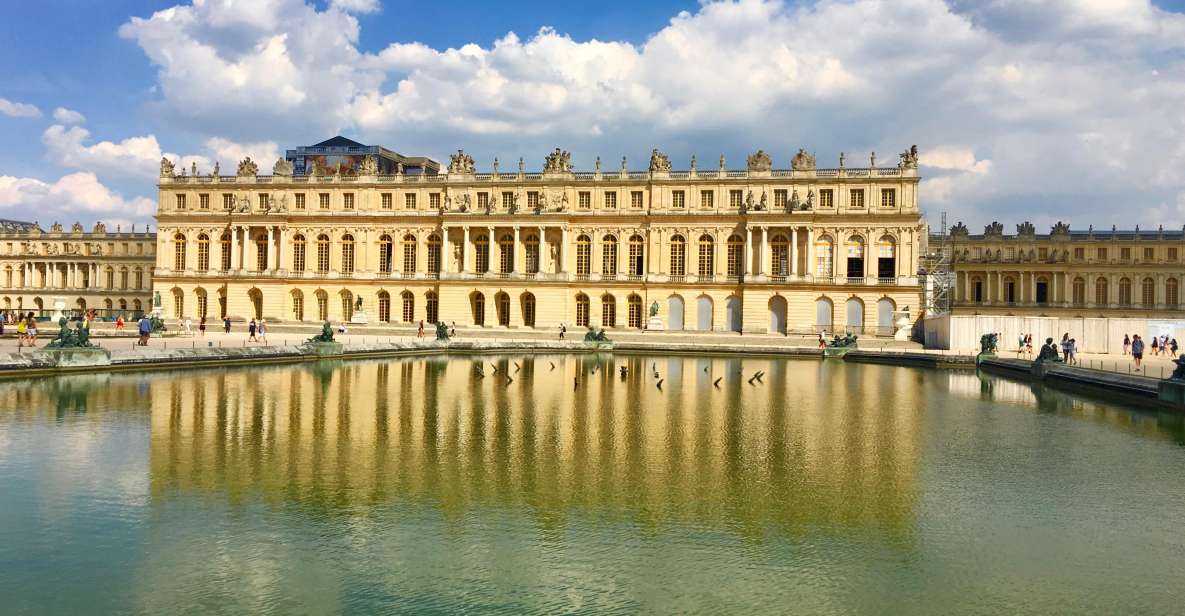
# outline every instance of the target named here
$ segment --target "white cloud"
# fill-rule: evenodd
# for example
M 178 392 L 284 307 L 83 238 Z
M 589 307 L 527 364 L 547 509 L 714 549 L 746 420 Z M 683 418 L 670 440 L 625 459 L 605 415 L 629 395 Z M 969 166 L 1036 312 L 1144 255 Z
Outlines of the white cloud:
M 431 156 L 465 146 L 480 160 L 542 154 L 557 144 L 574 151 L 579 165 L 595 156 L 640 155 L 662 146 L 676 161 L 728 152 L 731 161 L 761 146 L 784 162 L 801 145 L 832 161 L 842 149 L 854 160 L 919 143 L 925 175 L 921 199 L 971 223 L 1029 217 L 1036 209 L 1083 224 L 1126 223 L 1125 210 L 1175 203 L 1185 183 L 1185 118 L 1178 109 L 1185 96 L 1185 16 L 1158 8 L 1148 0 L 950 0 L 821 0 L 801 3 L 764 0 L 705 2 L 694 12 L 682 12 L 642 43 L 574 39 L 547 27 L 524 39 L 510 32 L 495 40 L 439 50 L 413 41 L 395 41 L 373 54 L 360 51 L 358 14 L 379 8 L 371 0 L 333 3 L 323 11 L 300 0 L 261 0 L 231 12 L 225 0 L 210 0 L 170 8 L 126 23 L 119 32 L 139 45 L 157 69 L 164 116 L 202 134 L 259 142 L 359 131 L 365 140 Z
M 0 98 L 0 114 L 6 115 L 12 117 L 40 117 L 41 113 L 37 107 L 31 104 L 10 101 L 4 98 Z
M 155 212 L 155 201 L 142 197 L 126 198 L 102 184 L 94 173 L 79 172 L 66 175 L 53 182 L 47 182 L 33 178 L 0 176 L 0 217 L 21 220 L 59 220 L 64 221 L 106 219 L 144 220 Z
M 61 124 L 80 124 L 85 122 L 85 117 L 82 113 L 62 107 L 57 107 L 53 114 L 54 120 Z
M 370 13 L 377 12 L 380 8 L 379 0 L 331 0 L 330 5 L 342 11 L 357 13 Z

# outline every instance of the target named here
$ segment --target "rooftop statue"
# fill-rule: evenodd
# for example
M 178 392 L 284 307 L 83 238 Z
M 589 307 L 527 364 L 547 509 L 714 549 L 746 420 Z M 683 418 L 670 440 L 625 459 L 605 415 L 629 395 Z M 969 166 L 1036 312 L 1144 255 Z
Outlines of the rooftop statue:
M 899 155 L 901 160 L 898 166 L 903 169 L 916 169 L 918 166 L 918 149 L 916 145 L 912 145 L 910 149 Z
M 1070 225 L 1061 221 L 1059 221 L 1051 228 L 1051 235 L 1070 235 Z
M 71 233 L 84 233 L 84 229 L 80 222 L 75 222 L 72 226 Z
M 968 236 L 969 232 L 965 224 L 960 221 L 955 224 L 950 230 L 949 234 L 953 237 L 963 237 Z
M 247 177 L 256 176 L 258 173 L 258 165 L 248 156 L 238 163 L 237 175 L 240 177 Z
M 651 173 L 658 172 L 667 172 L 671 171 L 671 164 L 668 156 L 662 153 L 658 149 L 653 149 L 650 159 L 649 170 Z
M 51 226 L 50 233 L 60 233 L 64 230 L 61 224 L 55 221 Z
M 377 176 L 379 171 L 377 158 L 373 155 L 366 155 L 359 165 L 357 171 L 358 175 L 367 176 Z
M 160 164 L 160 178 L 171 178 L 175 177 L 175 164 L 166 157 L 162 157 Z
M 768 154 L 760 149 L 748 157 L 747 164 L 748 171 L 755 172 L 764 172 L 772 170 L 772 160 Z
M 1035 235 L 1035 226 L 1030 222 L 1026 221 L 1016 226 L 1017 231 L 1017 235 L 1026 236 L 1031 236 Z
M 791 166 L 794 171 L 808 171 L 816 169 L 816 159 L 814 155 L 806 152 L 805 149 L 800 148 L 791 161 Z
M 985 227 L 984 235 L 995 236 L 999 236 L 1003 234 L 1003 224 L 997 221 L 993 221 L 993 222 L 986 226 Z
M 448 174 L 466 174 L 471 175 L 475 173 L 475 161 L 471 156 L 458 149 L 456 154 L 451 154 L 448 169 Z
M 93 234 L 106 234 L 106 229 L 105 224 L 100 221 L 96 223 L 92 231 Z
M 293 175 L 293 163 L 283 158 L 278 158 L 273 167 L 273 175 L 285 177 L 289 177 Z
M 220 171 L 220 163 L 217 161 L 215 161 L 211 175 L 213 177 L 219 177 Z
M 554 151 L 545 158 L 544 173 L 566 173 L 571 172 L 572 168 L 571 163 L 571 155 L 569 151 L 564 151 L 557 147 Z

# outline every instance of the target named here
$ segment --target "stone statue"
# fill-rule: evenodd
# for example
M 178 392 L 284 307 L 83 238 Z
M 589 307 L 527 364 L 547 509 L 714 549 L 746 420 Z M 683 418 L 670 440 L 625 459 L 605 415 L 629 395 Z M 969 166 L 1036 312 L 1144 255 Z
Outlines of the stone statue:
M 328 321 L 324 321 L 321 333 L 308 339 L 305 343 L 329 343 L 334 342 L 334 333 L 331 325 Z
M 998 236 L 1002 235 L 1003 231 L 1003 224 L 997 221 L 994 221 L 985 227 L 984 235 L 993 236 Z
M 219 177 L 220 173 L 220 163 L 217 161 L 215 161 L 211 175 L 211 177 Z
M 671 164 L 667 155 L 663 154 L 657 149 L 653 149 L 650 159 L 649 170 L 651 173 L 660 172 L 669 172 L 671 169 Z
M 160 178 L 171 178 L 175 177 L 175 167 L 174 163 L 165 157 L 162 157 L 160 164 Z
M 80 222 L 75 222 L 72 226 L 71 233 L 84 233 L 84 229 Z
M 554 151 L 545 158 L 543 173 L 566 173 L 571 172 L 572 168 L 571 163 L 571 156 L 568 151 L 564 151 L 557 147 Z
M 751 190 L 749 190 L 744 201 L 742 205 L 742 211 L 747 211 L 753 209 L 754 203 L 754 199 L 753 194 Z
M 604 329 L 598 330 L 590 326 L 584 337 L 584 342 L 608 342 L 610 341 Z
M 275 163 L 273 167 L 273 176 L 289 177 L 293 175 L 293 164 L 289 161 L 283 158 L 279 158 Z
M 1038 363 L 1051 362 L 1058 363 L 1062 362 L 1055 344 L 1052 337 L 1046 339 L 1045 344 L 1043 344 L 1035 361 Z
M 377 156 L 372 155 L 366 155 L 359 165 L 357 173 L 363 176 L 374 176 L 378 175 L 379 169 Z
M 899 168 L 906 169 L 916 169 L 918 166 L 918 149 L 916 145 L 912 145 L 911 148 L 900 155 L 900 159 Z
M 747 162 L 748 171 L 753 172 L 769 172 L 772 168 L 772 160 L 768 154 L 760 149 L 748 157 Z
M 471 156 L 458 149 L 456 154 L 451 154 L 448 169 L 448 174 L 462 174 L 471 175 L 475 173 L 475 161 Z
M 827 343 L 827 346 L 831 348 L 855 348 L 857 345 L 857 336 L 847 332 L 844 336 L 835 335 L 831 341 Z
M 1180 355 L 1174 362 L 1176 367 L 1169 377 L 1170 380 L 1181 381 L 1185 381 L 1185 355 Z
M 696 156 L 692 155 L 690 162 L 690 169 L 693 174 L 697 171 L 697 163 Z
M 521 156 L 518 162 L 518 171 L 519 175 L 523 175 L 524 173 L 525 168 L 524 164 L 524 160 Z
M 845 153 L 841 152 L 839 156 L 839 168 L 842 169 L 845 167 Z
M 361 296 L 357 296 L 355 302 L 355 310 L 358 311 L 362 311 L 363 307 L 363 300 Z
M 493 162 L 492 174 L 493 173 L 496 177 L 499 173 L 499 160 L 496 156 Z
M 998 341 L 998 336 L 994 333 L 989 333 L 981 336 L 980 345 L 981 343 L 981 354 L 995 354 L 997 349 Z
M 876 167 L 876 156 L 875 151 L 872 151 L 870 157 L 870 169 Z
M 787 205 L 787 210 L 790 211 L 797 209 L 800 204 L 800 201 L 796 187 L 792 191 L 792 193 Z
M 51 226 L 50 233 L 60 233 L 64 230 L 61 224 L 55 221 Z
M 803 209 L 808 210 L 812 210 L 813 208 L 815 196 L 813 189 L 808 189 L 807 199 L 806 200 Z
M 196 161 L 192 161 L 191 164 L 191 175 L 195 177 L 198 175 L 196 165 Z
M 248 156 L 238 163 L 237 176 L 242 177 L 250 177 L 258 175 L 258 165 Z
M 159 334 L 165 332 L 167 328 L 166 327 L 163 319 L 158 316 L 151 316 L 149 319 L 151 332 Z
M 657 301 L 654 301 L 650 307 L 649 311 L 649 315 L 652 319 L 657 316 L 659 311 L 659 305 Z
M 763 192 L 758 204 L 755 208 L 758 211 L 764 211 L 767 209 L 768 201 L 768 193 L 763 190 Z
M 602 169 L 601 165 L 602 165 L 600 156 L 597 156 L 595 162 L 595 171 L 599 173 Z
M 722 174 L 726 169 L 726 160 L 724 154 L 721 154 L 719 158 L 719 169 Z
M 162 308 L 162 302 L 161 295 L 159 291 L 154 291 L 153 298 L 153 308 Z
M 1035 227 L 1030 221 L 1026 221 L 1016 226 L 1017 230 L 1017 235 L 1022 236 L 1030 236 L 1030 237 L 1035 235 Z
M 816 159 L 814 155 L 806 152 L 805 149 L 800 148 L 791 161 L 791 166 L 794 171 L 806 171 L 815 170 L 816 166 Z
M 435 325 L 436 331 L 436 340 L 446 342 L 449 340 L 448 328 L 446 324 L 442 321 L 438 321 Z

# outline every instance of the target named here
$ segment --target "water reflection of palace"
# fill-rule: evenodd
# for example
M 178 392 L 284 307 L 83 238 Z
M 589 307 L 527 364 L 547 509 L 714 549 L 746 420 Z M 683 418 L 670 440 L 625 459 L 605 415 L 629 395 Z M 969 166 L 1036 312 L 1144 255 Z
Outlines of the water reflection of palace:
M 151 466 L 154 498 L 195 491 L 222 492 L 229 498 L 353 508 L 399 499 L 439 507 L 449 516 L 460 516 L 480 507 L 529 506 L 544 525 L 560 524 L 574 511 L 627 517 L 647 526 L 678 522 L 734 528 L 743 534 L 800 533 L 815 527 L 875 527 L 908 535 L 917 497 L 917 404 L 911 371 L 860 367 L 836 370 L 819 362 L 706 358 L 673 359 L 618 355 L 497 358 L 484 357 L 331 364 L 229 372 L 151 382 Z M 746 382 L 757 370 L 765 370 L 764 384 Z M 663 380 L 663 391 L 656 389 L 655 369 Z

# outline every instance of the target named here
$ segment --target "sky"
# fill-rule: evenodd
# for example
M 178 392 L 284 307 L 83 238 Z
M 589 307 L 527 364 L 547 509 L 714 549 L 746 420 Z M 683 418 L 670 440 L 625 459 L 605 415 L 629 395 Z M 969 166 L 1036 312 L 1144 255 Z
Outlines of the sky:
M 921 207 L 934 227 L 943 214 L 976 230 L 997 219 L 1009 229 L 1026 220 L 1044 230 L 1063 219 L 1075 228 L 1182 227 L 1185 214 L 1185 0 L 902 0 L 568 1 L 395 3 L 389 0 L 103 0 L 44 0 L 7 4 L 0 26 L 0 47 L 6 59 L 0 82 L 0 218 L 120 226 L 152 224 L 161 156 L 207 173 L 216 160 L 227 174 L 248 154 L 266 171 L 285 149 L 337 135 L 443 161 L 462 148 L 486 171 L 497 156 L 506 170 L 525 157 L 527 169 L 539 169 L 553 147 L 571 150 L 576 169 L 591 169 L 597 156 L 614 169 L 625 155 L 634 170 L 644 170 L 652 147 L 669 154 L 675 168 L 714 165 L 723 153 L 732 168 L 742 168 L 746 155 L 764 148 L 782 169 L 800 147 L 815 153 L 821 167 L 835 167 L 842 151 L 849 166 L 865 165 L 874 151 L 880 166 L 895 165 L 897 154 L 916 144 L 921 152 Z

